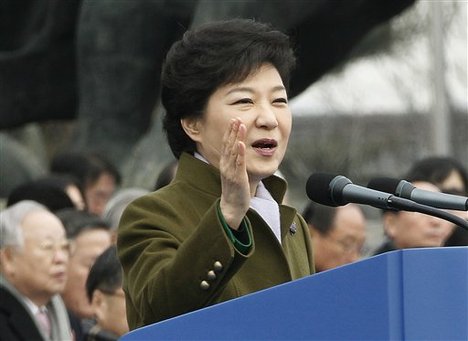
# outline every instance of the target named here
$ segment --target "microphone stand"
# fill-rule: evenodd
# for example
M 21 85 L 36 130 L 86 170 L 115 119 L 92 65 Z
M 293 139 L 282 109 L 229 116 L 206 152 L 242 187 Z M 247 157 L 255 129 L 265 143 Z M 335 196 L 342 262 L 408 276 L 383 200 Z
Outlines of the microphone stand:
M 440 218 L 448 221 L 453 223 L 458 226 L 463 228 L 468 231 L 468 221 L 442 210 L 429 206 L 417 203 L 413 201 L 399 197 L 391 195 L 386 201 L 388 208 L 392 209 L 409 211 L 422 213 Z

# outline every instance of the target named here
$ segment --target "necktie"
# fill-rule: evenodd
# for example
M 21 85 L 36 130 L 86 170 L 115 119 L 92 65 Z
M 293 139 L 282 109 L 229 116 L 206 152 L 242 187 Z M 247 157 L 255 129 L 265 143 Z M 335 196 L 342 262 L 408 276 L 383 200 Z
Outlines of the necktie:
M 45 308 L 40 308 L 36 314 L 36 317 L 39 323 L 42 328 L 43 332 L 49 337 L 50 337 L 51 329 L 51 325 L 50 320 L 47 314 L 47 312 Z

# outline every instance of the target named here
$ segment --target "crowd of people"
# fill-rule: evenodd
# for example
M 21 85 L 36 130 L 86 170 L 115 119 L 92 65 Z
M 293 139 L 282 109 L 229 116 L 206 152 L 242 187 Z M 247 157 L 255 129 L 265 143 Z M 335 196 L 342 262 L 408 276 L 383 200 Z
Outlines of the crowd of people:
M 119 197 L 130 190 L 119 188 L 120 172 L 102 156 L 95 153 L 61 153 L 51 161 L 49 174 L 17 186 L 11 191 L 1 212 L 0 287 L 0 340 L 115 340 L 127 331 L 125 307 L 121 278 L 121 268 L 115 254 L 115 244 L 119 215 L 124 208 Z M 142 189 L 134 189 L 131 198 L 149 192 Z
M 56 155 L 51 161 L 49 174 L 19 186 L 12 191 L 0 215 L 0 340 L 115 340 L 129 330 L 319 272 L 330 270 L 362 259 L 368 225 L 364 210 L 357 203 L 334 208 L 307 201 L 301 213 L 284 202 L 288 181 L 277 175 L 287 148 L 292 118 L 287 99 L 290 73 L 295 64 L 295 58 L 287 36 L 267 25 L 252 20 L 236 19 L 223 22 L 215 22 L 187 32 L 169 51 L 162 73 L 162 101 L 166 111 L 164 126 L 175 159 L 162 169 L 153 188 L 121 188 L 121 176 L 115 166 L 99 154 L 70 152 Z M 419 213 L 387 210 L 382 212 L 382 225 L 386 239 L 372 254 L 406 248 L 468 245 L 468 232 L 447 221 Z M 391 174 L 425 190 L 468 196 L 468 175 L 461 163 L 451 157 L 435 156 L 418 160 L 406 174 Z M 468 220 L 467 211 L 453 211 L 457 215 Z

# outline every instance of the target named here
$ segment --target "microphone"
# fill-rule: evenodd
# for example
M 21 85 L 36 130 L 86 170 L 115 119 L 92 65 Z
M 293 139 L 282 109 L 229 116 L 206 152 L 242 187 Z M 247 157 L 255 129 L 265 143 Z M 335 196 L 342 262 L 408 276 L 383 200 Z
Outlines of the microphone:
M 313 201 L 328 206 L 342 206 L 351 203 L 355 203 L 369 205 L 377 208 L 386 209 L 402 209 L 412 211 L 415 204 L 413 201 L 406 199 L 397 197 L 391 194 L 357 185 L 353 184 L 349 179 L 343 176 L 324 173 L 314 173 L 309 178 L 306 185 L 306 192 L 308 197 Z
M 401 210 L 426 214 L 447 220 L 468 230 L 468 222 L 457 216 L 436 208 L 418 203 L 408 199 L 399 197 L 388 193 L 376 190 L 353 184 L 349 179 L 343 176 L 324 173 L 314 173 L 308 178 L 306 186 L 306 192 L 309 199 L 323 205 L 336 207 L 345 205 L 349 203 L 354 203 L 368 205 L 381 209 L 392 210 Z
M 367 187 L 376 190 L 383 191 L 397 195 L 399 197 L 408 199 L 418 203 L 438 208 L 464 211 L 468 211 L 468 198 L 461 196 L 429 191 L 417 188 L 407 181 L 384 177 L 373 178 L 369 183 Z

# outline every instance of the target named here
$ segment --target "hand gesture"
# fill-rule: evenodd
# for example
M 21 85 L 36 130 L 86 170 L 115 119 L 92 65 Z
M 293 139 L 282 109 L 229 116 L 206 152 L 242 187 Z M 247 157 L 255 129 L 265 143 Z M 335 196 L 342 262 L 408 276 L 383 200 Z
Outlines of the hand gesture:
M 222 191 L 220 205 L 221 211 L 228 225 L 233 229 L 238 229 L 243 218 L 249 208 L 251 196 L 250 189 L 249 180 L 246 168 L 245 152 L 246 148 L 245 143 L 246 127 L 239 118 L 231 120 L 228 130 L 224 134 L 219 166 L 220 170 Z

